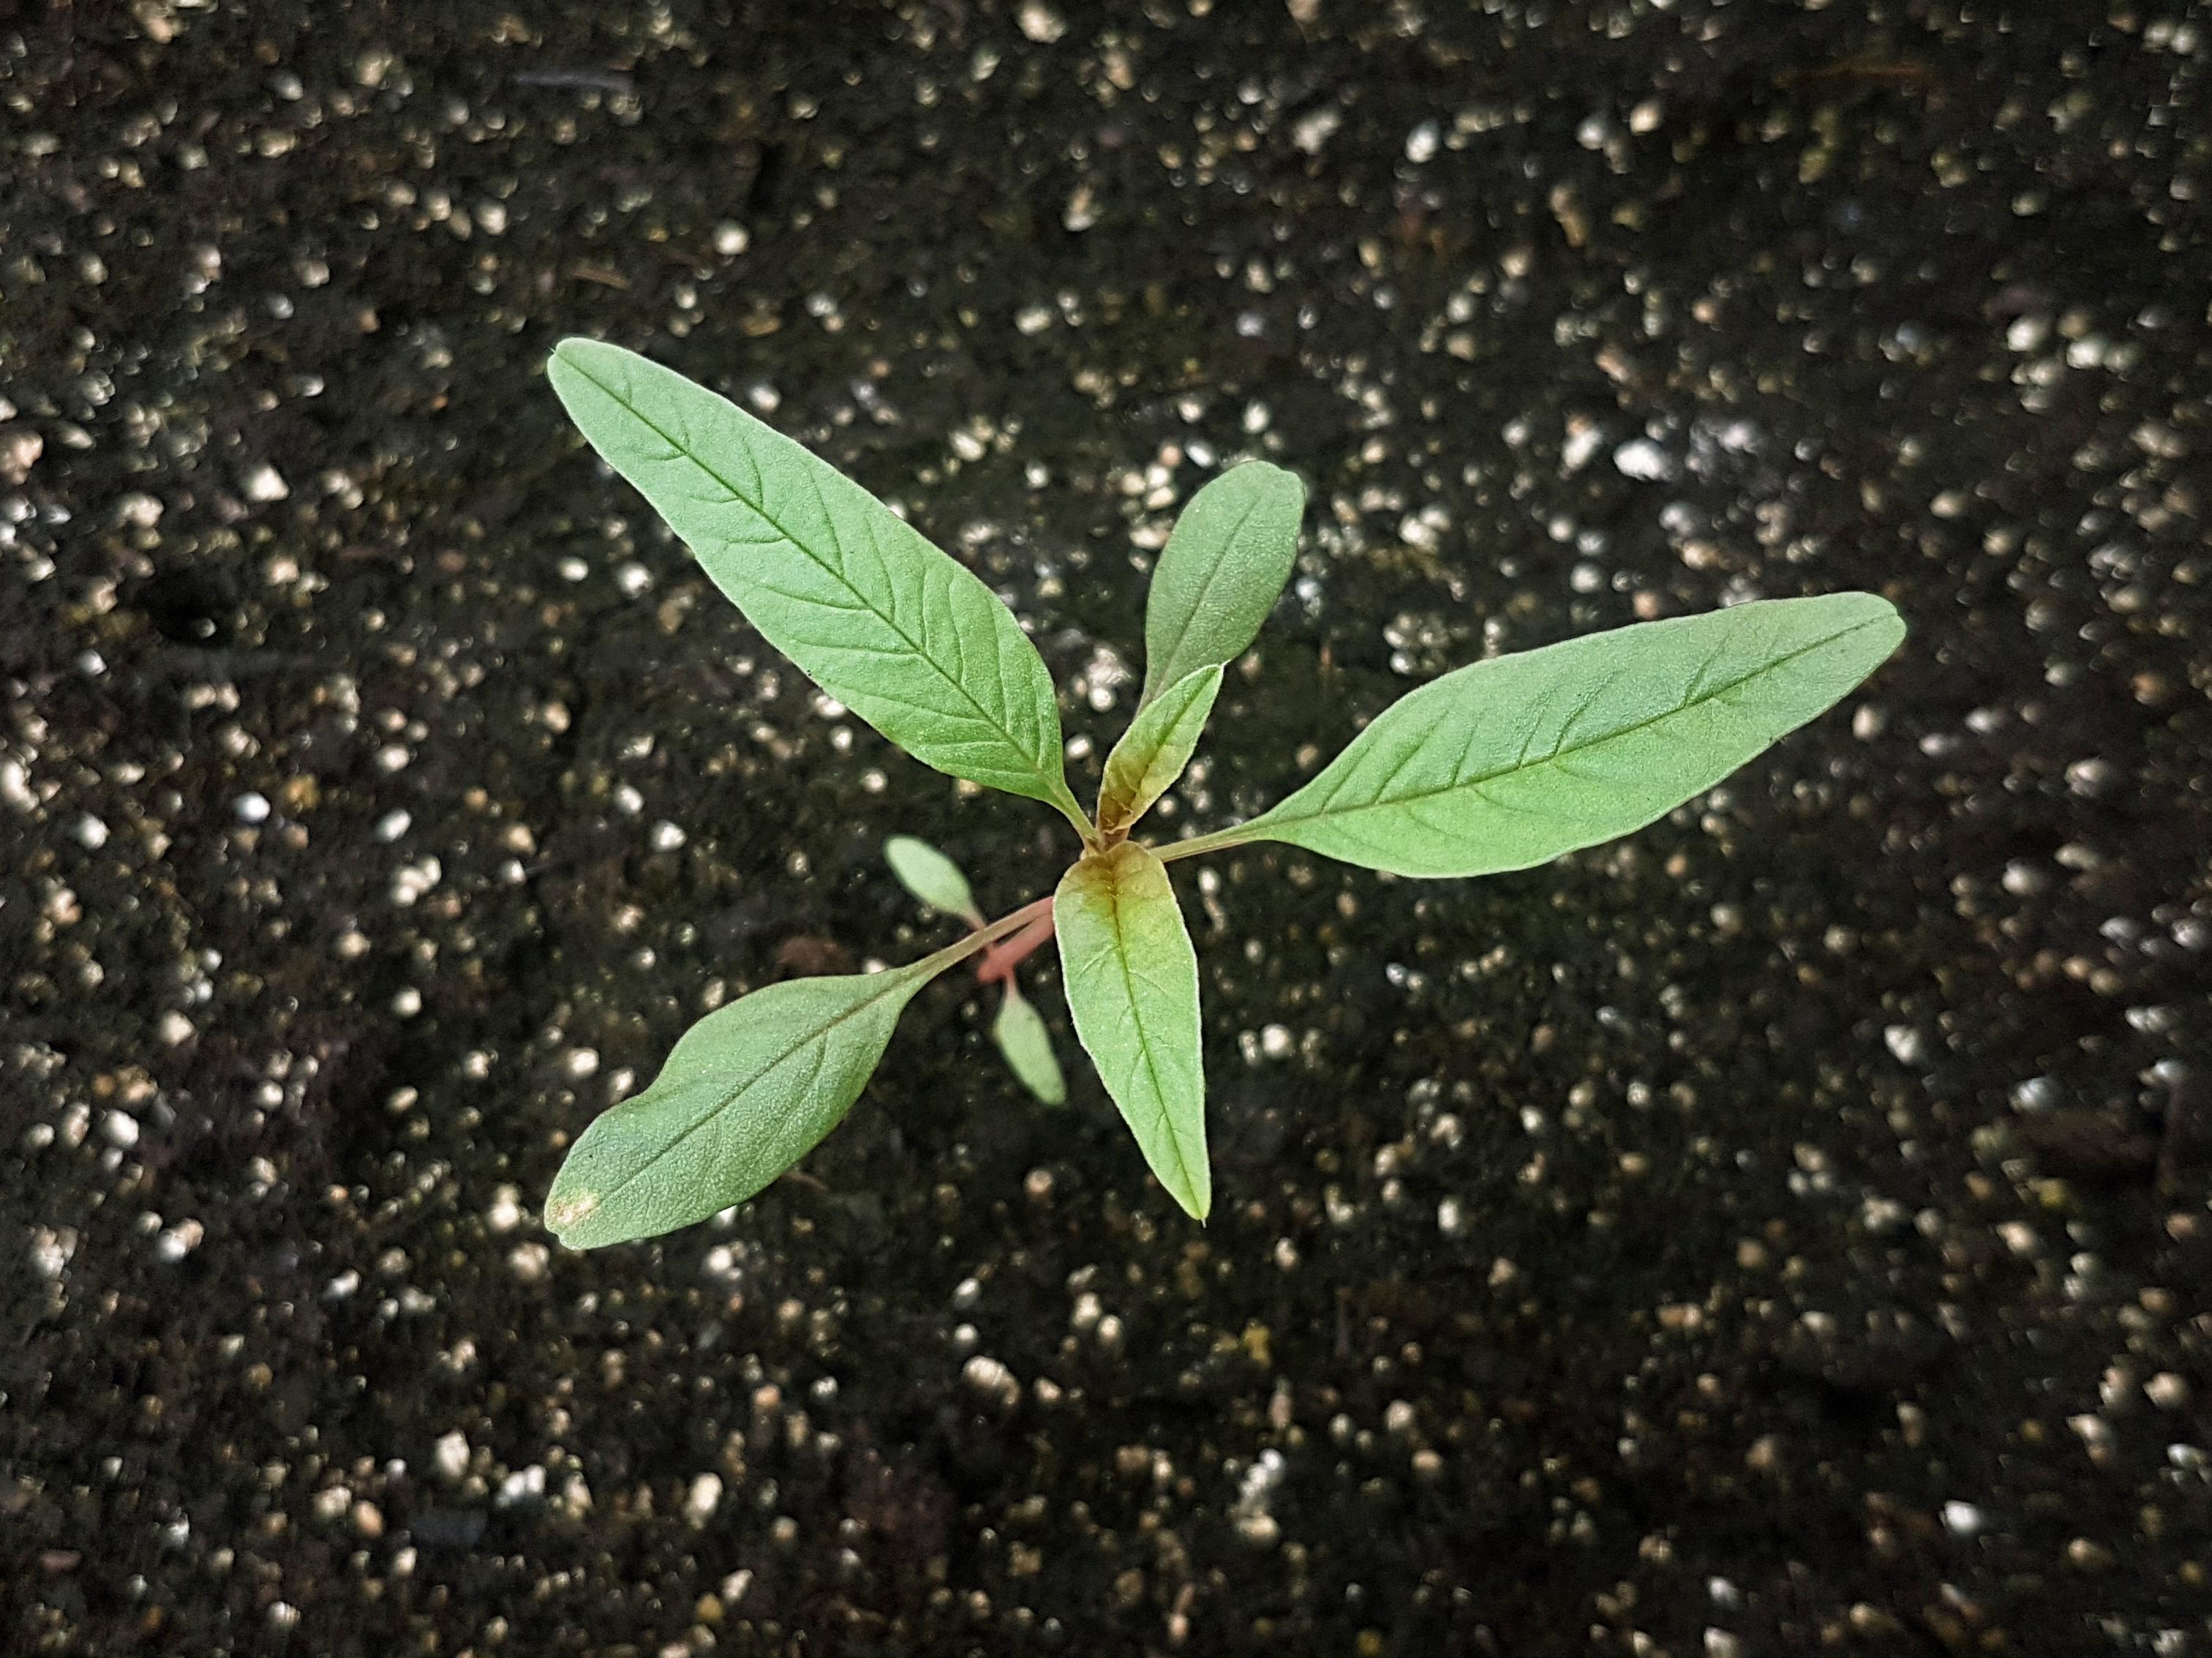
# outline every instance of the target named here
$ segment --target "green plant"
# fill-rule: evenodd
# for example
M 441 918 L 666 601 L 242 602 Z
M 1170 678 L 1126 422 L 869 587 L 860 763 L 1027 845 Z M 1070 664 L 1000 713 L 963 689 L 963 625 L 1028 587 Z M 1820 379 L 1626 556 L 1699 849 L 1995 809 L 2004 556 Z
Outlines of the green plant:
M 1000 984 L 1001 1003 L 992 1028 L 992 1039 L 1018 1081 L 1043 1104 L 1057 1106 L 1066 1103 L 1066 1082 L 1042 1015 L 1021 995 L 1015 974 L 1021 960 L 1053 935 L 1049 916 L 1040 916 L 1022 931 L 986 949 L 975 972 L 979 984 Z M 896 876 L 911 894 L 929 908 L 964 920 L 974 931 L 988 926 L 961 869 L 940 850 L 913 837 L 894 836 L 886 841 L 884 853 Z
M 762 635 L 849 710 L 926 765 L 1054 808 L 1083 845 L 1052 895 L 986 923 L 951 863 L 912 841 L 887 849 L 896 870 L 925 903 L 969 922 L 967 936 L 917 962 L 876 973 L 776 983 L 707 1015 L 681 1038 L 651 1087 L 599 1116 L 570 1150 L 544 1204 L 547 1223 L 568 1246 L 587 1247 L 657 1234 L 702 1219 L 762 1190 L 835 1127 L 862 1090 L 908 1000 L 940 972 L 983 954 L 979 977 L 1012 984 L 1012 963 L 1056 934 L 1072 1021 L 1153 1173 L 1180 1204 L 1202 1220 L 1210 1208 L 1196 960 L 1166 865 L 1202 853 L 1269 839 L 1401 876 L 1459 877 L 1526 868 L 1638 829 L 1712 785 L 1850 691 L 1896 649 L 1905 628 L 1889 603 L 1866 593 L 1753 602 L 1711 613 L 1643 624 L 1457 668 L 1388 707 L 1307 784 L 1252 820 L 1154 849 L 1128 833 L 1186 766 L 1229 664 L 1249 648 L 1291 569 L 1304 495 L 1295 478 L 1264 462 L 1235 466 L 1195 494 L 1153 572 L 1146 622 L 1146 674 L 1135 718 L 1108 757 L 1095 820 L 1068 789 L 1055 689 L 1042 661 L 1012 614 L 976 577 L 828 464 L 698 385 L 619 347 L 570 338 L 555 350 L 548 373 L 568 412 L 601 455 L 644 494 Z M 1001 1048 L 1050 1051 L 1040 1021 Z

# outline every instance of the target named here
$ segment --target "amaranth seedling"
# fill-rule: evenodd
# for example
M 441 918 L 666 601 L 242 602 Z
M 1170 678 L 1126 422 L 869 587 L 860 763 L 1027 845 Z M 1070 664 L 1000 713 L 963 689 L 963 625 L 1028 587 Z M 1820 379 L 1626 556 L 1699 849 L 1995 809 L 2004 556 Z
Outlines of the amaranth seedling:
M 1169 879 L 1172 863 L 1265 839 L 1407 877 L 1462 877 L 1526 868 L 1641 828 L 1710 787 L 1847 694 L 1894 650 L 1905 630 L 1888 602 L 1863 592 L 1742 604 L 1715 613 L 1637 625 L 1463 667 L 1413 692 L 1383 711 L 1310 782 L 1250 821 L 1154 848 L 1129 835 L 1187 765 L 1230 664 L 1249 646 L 1291 570 L 1304 496 L 1295 478 L 1264 462 L 1234 466 L 1192 497 L 1152 575 L 1146 622 L 1146 674 L 1134 719 L 1109 755 L 1095 816 L 1069 790 L 1054 685 L 1017 619 L 976 577 L 853 481 L 719 396 L 646 358 L 602 342 L 568 339 L 548 369 L 556 392 L 598 452 L 645 495 L 763 636 L 854 714 L 925 765 L 1057 810 L 1080 837 L 1081 850 L 1052 894 L 986 923 L 951 864 L 890 853 L 923 900 L 972 923 L 964 938 L 915 962 L 873 974 L 805 978 L 770 985 L 708 1015 L 681 1038 L 651 1087 L 599 1115 L 569 1151 L 545 1204 L 545 1221 L 565 1244 L 584 1248 L 653 1235 L 702 1220 L 759 1192 L 835 1128 L 862 1090 L 911 997 L 939 973 L 986 951 L 984 977 L 1056 935 L 1073 1025 L 1152 1171 L 1179 1204 L 1201 1220 L 1210 1208 L 1196 956 Z M 1001 1045 L 1034 1062 L 1042 1022 Z

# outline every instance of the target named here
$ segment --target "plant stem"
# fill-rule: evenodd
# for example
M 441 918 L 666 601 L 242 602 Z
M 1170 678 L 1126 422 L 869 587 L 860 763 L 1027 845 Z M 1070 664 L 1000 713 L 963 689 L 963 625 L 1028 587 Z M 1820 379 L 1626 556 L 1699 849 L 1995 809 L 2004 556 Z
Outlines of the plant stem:
M 997 919 L 915 963 L 908 969 L 894 969 L 900 972 L 925 969 L 933 976 L 1035 923 L 1040 917 L 1049 922 L 1052 899 L 1049 894 Z
M 976 970 L 979 984 L 1004 979 L 1011 984 L 1014 968 L 1054 936 L 1054 918 L 1048 899 L 1040 901 L 1047 905 L 1042 914 L 1033 918 L 1018 934 L 991 948 Z

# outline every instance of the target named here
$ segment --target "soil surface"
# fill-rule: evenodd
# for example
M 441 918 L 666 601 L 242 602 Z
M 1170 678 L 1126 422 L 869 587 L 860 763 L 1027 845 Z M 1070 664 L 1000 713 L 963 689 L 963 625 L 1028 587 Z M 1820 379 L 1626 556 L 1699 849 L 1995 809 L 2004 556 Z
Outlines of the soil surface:
M 2212 559 L 2204 545 L 2212 363 L 2212 20 L 2190 4 L 1330 0 L 843 3 L 4 0 L 0 54 L 0 1647 L 21 1654 L 1318 1654 L 2212 1653 L 2212 1232 L 2206 954 L 2212 939 Z M 1074 1079 L 1066 1111 L 1029 1103 L 985 1045 L 989 1003 L 963 980 L 923 993 L 853 1116 L 798 1172 L 717 1223 L 586 1256 L 554 1247 L 536 1208 L 567 1144 L 718 1001 L 799 970 L 909 958 L 949 938 L 889 878 L 883 838 L 918 832 L 958 856 L 995 913 L 1048 888 L 1073 844 L 1056 818 L 912 764 L 781 662 L 565 424 L 541 365 L 564 333 L 621 340 L 729 392 L 900 505 L 1007 598 L 1062 685 L 1079 793 L 1133 700 L 1146 570 L 1182 499 L 1243 454 L 1295 468 L 1313 494 L 1299 570 L 1159 832 L 1216 828 L 1277 799 L 1398 694 L 1480 655 L 1755 596 L 1870 588 L 1901 607 L 1912 637 L 1864 691 L 1705 797 L 1626 842 L 1487 881 L 1397 881 L 1277 849 L 1178 870 L 1206 979 L 1216 1210 L 1201 1229 L 1154 1185 L 1073 1043 L 1046 957 L 1027 973 Z

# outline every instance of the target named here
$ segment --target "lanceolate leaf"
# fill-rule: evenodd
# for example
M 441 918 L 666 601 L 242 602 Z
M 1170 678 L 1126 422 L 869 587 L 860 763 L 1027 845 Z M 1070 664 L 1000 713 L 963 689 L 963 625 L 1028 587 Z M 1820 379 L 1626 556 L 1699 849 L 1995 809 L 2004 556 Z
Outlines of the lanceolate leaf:
M 908 1000 L 945 964 L 933 959 L 875 975 L 807 978 L 770 985 L 710 1015 L 684 1034 L 651 1087 L 595 1119 L 571 1149 L 544 1203 L 545 1223 L 571 1248 L 589 1248 L 661 1234 L 697 1222 L 757 1193 L 826 1136 L 844 1117 L 878 1063 Z
M 963 874 L 949 857 L 927 843 L 913 837 L 896 836 L 885 840 L 884 856 L 897 879 L 917 900 L 933 909 L 968 920 L 972 926 L 981 927 L 984 923 Z
M 1216 665 L 1184 677 L 1143 707 L 1112 750 L 1105 765 L 1098 809 L 1098 828 L 1107 837 L 1120 833 L 1141 817 L 1183 771 L 1212 708 L 1222 681 L 1224 668 Z
M 1201 1221 L 1210 1208 L 1210 1179 L 1206 1149 L 1197 970 L 1194 953 L 1163 864 L 1151 851 L 1125 841 L 1107 853 L 1085 855 L 1062 879 L 1053 905 L 1065 987 L 1078 1034 L 1154 1172 L 1177 1202 Z
M 1892 606 L 1874 594 L 1849 594 L 1747 604 L 1702 615 L 1639 625 L 1472 665 L 1416 690 L 1384 711 L 1312 782 L 1256 820 L 1176 848 L 1176 855 L 1254 839 L 1278 839 L 1353 863 L 1415 876 L 1464 876 L 1528 867 L 1639 828 L 1706 789 L 1853 689 L 1894 649 L 1905 631 Z
M 836 470 L 714 393 L 636 354 L 599 342 L 571 338 L 556 347 L 547 372 L 570 415 L 599 453 L 640 491 L 692 549 L 712 579 L 769 641 L 848 707 L 915 757 L 939 770 L 1052 804 L 1081 821 L 1063 777 L 1057 699 L 1048 670 L 1013 617 L 977 578 Z
M 1066 1103 L 1066 1084 L 1047 1027 L 1036 1007 L 1020 996 L 1011 976 L 1004 981 L 1005 997 L 992 1032 L 994 1040 L 1018 1081 L 1045 1105 L 1058 1106 Z
M 1194 671 L 1231 662 L 1250 645 L 1292 569 L 1304 498 L 1304 487 L 1291 473 L 1264 462 L 1248 462 L 1230 470 L 1199 491 L 1182 512 L 1152 578 L 1146 625 L 1146 671 L 1142 701 L 1147 704 Z

